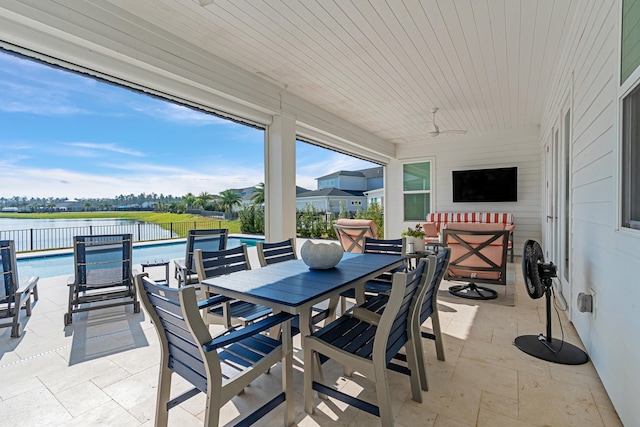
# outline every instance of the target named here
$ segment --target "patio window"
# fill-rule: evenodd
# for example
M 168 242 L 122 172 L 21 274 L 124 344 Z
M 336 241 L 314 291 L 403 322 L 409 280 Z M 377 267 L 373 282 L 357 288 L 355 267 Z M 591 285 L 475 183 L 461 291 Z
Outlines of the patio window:
M 640 84 L 623 99 L 623 126 L 622 151 L 622 226 L 626 228 L 640 229 Z
M 432 191 L 431 161 L 416 163 L 408 163 L 403 165 L 403 186 L 404 208 L 404 221 L 424 221 L 427 215 L 431 210 Z

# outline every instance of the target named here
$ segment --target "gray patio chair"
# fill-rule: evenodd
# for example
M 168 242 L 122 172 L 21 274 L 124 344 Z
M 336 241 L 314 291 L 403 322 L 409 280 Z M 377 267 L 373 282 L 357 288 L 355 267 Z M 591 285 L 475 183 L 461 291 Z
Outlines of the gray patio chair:
M 299 259 L 297 258 L 295 240 L 294 238 L 290 238 L 283 241 L 269 243 L 260 241 L 256 242 L 256 246 L 258 257 L 261 267 L 281 262 Z
M 188 231 L 186 246 L 186 254 L 184 259 L 179 259 L 174 261 L 175 271 L 175 276 L 178 281 L 178 288 L 184 284 L 190 284 L 198 282 L 197 274 L 194 262 L 194 256 L 195 250 L 200 249 L 207 251 L 214 251 L 225 250 L 227 246 L 228 233 L 228 229 L 193 229 Z
M 72 323 L 74 313 L 125 305 L 133 305 L 134 313 L 139 313 L 140 309 L 133 280 L 135 272 L 132 268 L 132 234 L 112 234 L 108 235 L 74 236 L 74 267 L 75 273 L 68 281 L 69 292 L 68 309 L 64 316 L 65 327 Z
M 357 307 L 320 330 L 304 338 L 304 387 L 305 409 L 307 413 L 312 414 L 314 410 L 314 397 L 313 390 L 337 399 L 357 408 L 380 417 L 382 426 L 393 426 L 393 417 L 387 371 L 387 365 L 404 346 L 411 375 L 410 379 L 413 401 L 422 402 L 421 385 L 415 341 L 420 339 L 418 318 L 422 300 L 427 289 L 425 283 L 431 283 L 435 268 L 435 256 L 431 255 L 426 259 L 421 260 L 417 268 L 406 273 L 396 272 L 393 277 L 391 293 L 387 295 L 381 294 L 370 301 L 377 299 L 384 300 L 385 309 L 380 314 L 362 307 Z M 374 383 L 378 406 L 325 385 L 320 363 L 321 357 L 332 359 L 345 366 L 347 372 L 354 370 L 368 378 Z
M 406 238 L 396 239 L 378 239 L 364 236 L 362 240 L 362 248 L 364 253 L 373 253 L 393 255 L 405 255 Z M 393 272 L 388 272 L 372 280 L 365 283 L 365 293 L 371 295 L 375 295 L 379 293 L 389 292 L 391 288 L 392 274 L 397 271 L 405 270 L 406 266 L 396 268 Z M 355 289 L 351 289 L 341 293 L 341 312 L 346 312 L 347 308 L 347 298 L 356 298 Z
M 235 330 L 231 329 L 216 337 L 212 337 L 200 314 L 195 286 L 187 286 L 177 289 L 158 284 L 151 280 L 144 273 L 136 276 L 135 280 L 142 304 L 149 315 L 159 338 L 161 353 L 155 420 L 155 427 L 167 427 L 169 410 L 201 392 L 206 394 L 206 405 L 204 419 L 204 426 L 218 426 L 221 407 L 237 395 L 261 375 L 269 372 L 271 367 L 280 360 L 282 365 L 282 392 L 258 408 L 249 411 L 249 415 L 236 425 L 250 426 L 282 403 L 285 403 L 284 424 L 288 426 L 293 424 L 295 415 L 293 402 L 292 345 L 290 326 L 291 314 L 281 313 L 266 318 L 249 326 Z M 178 374 L 195 388 L 171 398 L 172 373 Z M 283 332 L 280 339 L 276 340 L 260 333 L 280 325 Z M 255 400 L 260 399 L 263 392 L 258 392 Z
M 24 282 L 20 282 L 18 276 L 15 247 L 13 240 L 0 240 L 0 263 L 2 266 L 2 281 L 0 285 L 0 318 L 10 318 L 10 320 L 5 322 L 0 323 L 0 327 L 11 327 L 11 337 L 20 337 L 22 333 L 22 326 L 20 322 L 20 309 L 24 308 L 27 316 L 31 316 L 32 305 L 31 296 L 33 295 L 34 302 L 38 300 L 38 293 L 37 286 L 39 277 L 31 277 Z
M 206 296 L 207 306 L 203 311 L 203 317 L 206 323 L 213 324 L 221 324 L 228 328 L 238 324 L 246 325 L 272 313 L 272 309 L 260 305 L 212 294 L 205 287 L 203 290 Z M 204 251 L 197 248 L 194 255 L 196 270 L 200 281 L 211 278 L 251 269 L 248 257 L 246 243 L 239 247 L 220 251 Z
M 433 340 L 435 344 L 437 359 L 441 361 L 445 361 L 444 348 L 437 306 L 437 295 L 441 282 L 447 271 L 451 252 L 450 248 L 443 248 L 437 253 L 434 273 L 431 281 L 428 285 L 421 306 L 419 317 L 419 329 L 430 317 L 432 321 L 432 332 L 420 331 L 421 337 Z M 428 392 L 428 384 L 426 370 L 426 363 L 421 340 L 416 340 L 416 353 L 418 357 L 418 370 L 420 377 L 422 389 Z M 388 297 L 381 297 L 366 302 L 362 307 L 380 314 L 384 308 Z M 408 375 L 411 374 L 408 367 L 392 361 L 388 364 L 389 369 Z M 394 356 L 395 360 L 407 362 L 407 357 L 404 353 L 399 353 Z

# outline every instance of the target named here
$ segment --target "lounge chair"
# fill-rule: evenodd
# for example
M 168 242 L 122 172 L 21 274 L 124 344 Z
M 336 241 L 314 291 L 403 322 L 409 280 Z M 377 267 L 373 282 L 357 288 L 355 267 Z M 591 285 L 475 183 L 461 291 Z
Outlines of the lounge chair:
M 457 223 L 448 225 L 443 231 L 445 246 L 451 248 L 451 257 L 445 279 L 451 281 L 470 281 L 466 284 L 454 285 L 449 288 L 449 293 L 463 298 L 484 300 L 497 298 L 498 294 L 495 290 L 478 285 L 478 283 L 486 283 L 500 285 L 507 285 L 507 254 L 509 234 L 509 230 L 505 230 L 501 225 L 480 223 Z
M 341 244 L 345 252 L 362 253 L 364 249 L 363 242 L 365 237 L 377 239 L 377 228 L 375 223 L 373 220 L 361 219 L 349 219 L 341 218 L 334 225 L 334 229 Z
M 38 293 L 37 286 L 39 277 L 31 277 L 23 282 L 19 281 L 17 268 L 15 248 L 13 240 L 0 240 L 0 263 L 2 266 L 2 275 L 3 279 L 0 285 L 0 318 L 10 318 L 11 321 L 0 323 L 0 327 L 11 327 L 11 337 L 20 337 L 22 333 L 22 326 L 20 322 L 20 309 L 25 308 L 27 316 L 31 316 L 32 305 L 31 296 L 33 295 L 34 302 L 38 300 Z
M 271 309 L 260 305 L 212 294 L 205 287 L 203 290 L 206 296 L 206 307 L 203 311 L 203 317 L 206 323 L 213 324 L 221 324 L 228 328 L 238 324 L 246 325 L 272 313 Z M 194 256 L 197 274 L 200 281 L 211 278 L 251 269 L 248 257 L 246 243 L 239 247 L 220 251 L 204 251 L 200 249 L 196 249 Z
M 228 233 L 228 229 L 193 229 L 188 231 L 188 235 L 186 245 L 186 254 L 184 259 L 179 259 L 174 261 L 175 269 L 175 276 L 178 281 L 178 287 L 187 284 L 197 283 L 198 279 L 193 257 L 196 249 L 201 249 L 207 251 L 214 251 L 225 250 L 227 246 Z
M 282 364 L 282 391 L 258 408 L 247 411 L 248 415 L 237 425 L 250 426 L 282 403 L 286 404 L 284 412 L 284 425 L 288 426 L 294 423 L 295 414 L 293 401 L 292 346 L 290 326 L 291 314 L 281 313 L 266 318 L 247 327 L 235 330 L 231 329 L 214 338 L 202 320 L 194 286 L 187 286 L 177 289 L 155 283 L 143 273 L 135 277 L 140 298 L 154 325 L 160 342 L 161 352 L 155 419 L 155 427 L 165 427 L 168 423 L 168 411 L 172 408 L 201 392 L 206 394 L 204 417 L 204 426 L 218 426 L 221 407 L 241 392 L 256 379 L 270 370 L 279 360 Z M 177 374 L 194 387 L 171 399 L 172 373 Z M 260 333 L 279 326 L 282 330 L 281 338 L 277 340 Z M 260 399 L 262 392 L 258 392 L 255 400 Z
M 64 317 L 65 327 L 72 323 L 74 313 L 125 305 L 133 305 L 135 314 L 140 312 L 140 305 L 137 299 L 133 278 L 134 272 L 132 268 L 132 234 L 114 234 L 110 235 L 74 236 L 74 276 L 70 277 L 68 283 L 69 289 L 68 310 Z
M 421 260 L 417 268 L 407 273 L 394 273 L 390 296 L 381 294 L 377 297 L 384 306 L 381 314 L 363 307 L 357 307 L 320 330 L 304 338 L 304 387 L 305 409 L 307 413 L 312 414 L 314 410 L 314 397 L 313 390 L 342 401 L 350 405 L 380 417 L 382 426 L 387 427 L 393 426 L 393 417 L 391 405 L 391 393 L 388 382 L 387 367 L 393 357 L 404 347 L 409 365 L 412 399 L 417 402 L 422 402 L 421 385 L 415 341 L 421 339 L 418 327 L 418 317 L 421 302 L 427 289 L 425 283 L 431 283 L 435 268 L 435 258 L 432 254 L 426 259 Z M 353 370 L 373 381 L 376 392 L 377 405 L 346 394 L 324 384 L 324 379 L 319 364 L 322 357 L 330 358 L 343 365 L 348 374 Z

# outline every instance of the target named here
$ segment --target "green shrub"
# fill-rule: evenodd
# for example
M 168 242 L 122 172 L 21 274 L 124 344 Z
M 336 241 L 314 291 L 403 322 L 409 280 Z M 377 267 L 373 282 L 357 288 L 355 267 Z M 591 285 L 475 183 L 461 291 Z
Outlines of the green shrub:
M 238 212 L 238 216 L 240 223 L 240 228 L 242 233 L 253 234 L 264 234 L 264 220 L 265 215 L 263 207 L 255 204 L 246 205 Z

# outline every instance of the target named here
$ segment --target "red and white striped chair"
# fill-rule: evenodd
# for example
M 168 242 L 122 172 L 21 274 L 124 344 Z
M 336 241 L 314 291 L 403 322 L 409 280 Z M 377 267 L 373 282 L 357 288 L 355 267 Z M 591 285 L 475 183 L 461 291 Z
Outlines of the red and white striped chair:
M 500 212 L 436 212 L 427 214 L 425 223 L 421 223 L 425 233 L 425 242 L 428 243 L 440 240 L 438 234 L 450 223 L 477 223 L 502 224 L 505 230 L 509 230 L 508 249 L 510 253 L 510 261 L 513 262 L 514 258 L 513 244 L 514 216 L 512 213 Z

